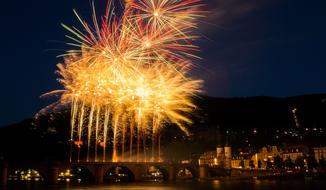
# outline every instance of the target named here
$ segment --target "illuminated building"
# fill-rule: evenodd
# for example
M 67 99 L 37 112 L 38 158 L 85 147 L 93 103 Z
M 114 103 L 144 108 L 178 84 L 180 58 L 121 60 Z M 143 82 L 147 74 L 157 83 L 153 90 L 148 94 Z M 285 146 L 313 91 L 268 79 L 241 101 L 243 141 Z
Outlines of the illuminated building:
M 252 156 L 252 161 L 253 159 L 255 168 L 259 168 L 259 164 L 260 166 L 261 164 L 261 168 L 266 168 L 267 164 L 268 161 L 273 162 L 274 162 L 274 157 L 282 155 L 280 154 L 282 153 L 278 150 L 277 146 L 274 146 L 270 147 L 263 147 L 259 152 Z M 260 161 L 260 164 L 259 163 Z
M 293 162 L 299 157 L 303 157 L 308 154 L 308 147 L 301 145 L 297 146 L 286 147 L 283 151 L 282 154 L 282 159 L 285 160 L 288 158 L 290 158 Z
M 202 165 L 207 165 L 217 167 L 225 168 L 230 169 L 232 165 L 232 154 L 231 150 L 232 150 L 230 146 L 225 146 L 224 148 L 222 147 L 218 147 L 217 146 L 216 151 L 212 151 L 206 152 L 200 156 L 199 160 L 199 164 Z
M 243 161 L 244 160 L 238 159 L 232 159 L 231 162 L 231 167 L 234 168 L 243 168 L 243 163 L 242 165 Z
M 319 163 L 321 161 L 319 160 L 326 159 L 326 147 L 316 147 L 314 148 L 313 149 L 314 155 L 317 162 Z
M 210 152 L 206 152 L 200 156 L 199 161 L 199 165 L 217 166 L 218 164 L 217 165 L 216 151 L 208 151 Z

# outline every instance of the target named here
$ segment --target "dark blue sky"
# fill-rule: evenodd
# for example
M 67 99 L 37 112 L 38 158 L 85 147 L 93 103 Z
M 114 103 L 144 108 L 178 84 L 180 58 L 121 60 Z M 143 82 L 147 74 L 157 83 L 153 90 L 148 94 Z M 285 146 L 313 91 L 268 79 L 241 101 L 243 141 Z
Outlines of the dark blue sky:
M 262 95 L 283 97 L 296 95 L 316 93 L 326 93 L 326 0 L 271 0 L 267 1 L 257 0 L 206 0 L 210 11 L 200 25 L 199 30 L 205 37 L 197 43 L 201 46 L 200 55 L 204 60 L 195 62 L 201 66 L 195 70 L 195 75 L 205 80 L 204 92 L 210 96 L 229 97 L 258 96 Z M 1 24 L 0 32 L 1 36 L 0 57 L 1 71 L 0 80 L 2 84 L 0 96 L 0 126 L 19 121 L 32 116 L 40 109 L 53 101 L 48 99 L 39 99 L 40 94 L 60 88 L 54 73 L 57 63 L 62 61 L 55 56 L 64 53 L 66 40 L 64 36 L 67 32 L 60 26 L 60 22 L 78 25 L 71 9 L 76 8 L 86 17 L 90 14 L 89 0 L 81 0 L 77 1 L 67 0 L 44 1 L 38 0 L 29 1 L 13 0 L 7 0 L 1 4 L 0 18 Z M 106 2 L 104 0 L 96 2 Z

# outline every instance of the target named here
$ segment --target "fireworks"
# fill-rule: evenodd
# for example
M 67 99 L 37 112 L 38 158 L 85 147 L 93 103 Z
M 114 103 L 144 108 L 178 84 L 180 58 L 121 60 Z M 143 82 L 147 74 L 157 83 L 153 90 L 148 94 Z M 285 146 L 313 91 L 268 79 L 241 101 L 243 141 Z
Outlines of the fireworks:
M 64 90 L 53 91 L 45 95 L 60 94 L 59 105 L 71 105 L 71 144 L 78 142 L 78 162 L 80 158 L 80 148 L 83 144 L 87 144 L 87 161 L 91 161 L 90 146 L 95 146 L 94 160 L 98 161 L 98 150 L 101 145 L 103 155 L 102 160 L 106 161 L 108 145 L 112 143 L 112 161 L 124 160 L 126 134 L 130 136 L 130 158 L 132 162 L 133 144 L 133 138 L 137 136 L 137 161 L 139 161 L 140 147 L 140 141 L 143 140 L 145 156 L 146 139 L 151 138 L 153 147 L 159 131 L 167 123 L 174 124 L 187 133 L 186 125 L 193 123 L 187 116 L 195 107 L 191 100 L 192 96 L 199 91 L 202 81 L 190 78 L 188 73 L 192 66 L 191 59 L 197 56 L 191 54 L 199 48 L 190 43 L 197 38 L 191 33 L 191 29 L 196 28 L 195 19 L 201 16 L 199 0 L 132 0 L 126 1 L 124 13 L 121 17 L 117 17 L 112 14 L 114 7 L 109 0 L 105 15 L 98 21 L 93 3 L 93 24 L 89 25 L 74 11 L 82 26 L 83 30 L 63 25 L 72 35 L 66 35 L 73 42 L 68 44 L 76 48 L 68 51 L 63 55 L 65 64 L 58 64 L 59 82 L 63 85 Z M 117 151 L 119 143 L 121 147 L 121 155 L 119 158 Z M 154 148 L 152 148 L 152 159 L 154 159 Z

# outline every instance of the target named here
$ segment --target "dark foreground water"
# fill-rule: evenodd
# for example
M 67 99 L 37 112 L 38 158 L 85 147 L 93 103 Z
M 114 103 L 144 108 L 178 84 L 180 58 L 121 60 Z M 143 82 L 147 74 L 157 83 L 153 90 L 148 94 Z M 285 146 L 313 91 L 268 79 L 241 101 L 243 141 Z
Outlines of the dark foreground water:
M 121 184 L 117 184 L 97 186 L 75 185 L 70 184 L 51 186 L 47 186 L 40 184 L 35 183 L 23 184 L 9 184 L 5 190 L 71 190 L 211 190 L 209 189 L 216 190 L 326 190 L 326 180 L 311 181 L 297 180 L 214 180 L 216 181 L 200 182 L 188 182 L 166 183 L 139 183 Z

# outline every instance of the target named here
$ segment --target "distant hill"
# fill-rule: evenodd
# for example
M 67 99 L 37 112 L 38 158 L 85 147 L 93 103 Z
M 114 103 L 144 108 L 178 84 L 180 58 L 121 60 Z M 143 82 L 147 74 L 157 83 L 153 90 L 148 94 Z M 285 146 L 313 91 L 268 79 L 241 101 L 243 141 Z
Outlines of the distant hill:
M 192 154 L 197 154 L 215 147 L 219 144 L 229 143 L 238 150 L 250 147 L 258 147 L 264 144 L 305 143 L 318 144 L 323 137 L 326 126 L 326 94 L 298 96 L 286 98 L 262 97 L 234 98 L 216 98 L 204 96 L 193 98 L 198 107 L 191 116 L 194 122 L 189 128 L 192 134 L 190 137 L 186 137 L 181 131 L 171 126 L 166 128 L 162 132 L 163 139 L 162 146 L 163 153 L 168 159 L 186 157 Z M 37 120 L 33 119 L 28 119 L 16 124 L 0 128 L 0 156 L 2 155 L 9 160 L 42 160 L 46 159 L 61 160 L 67 160 L 69 151 L 69 122 L 70 116 L 69 111 L 63 111 L 59 113 L 54 113 L 41 117 Z M 302 137 L 307 127 L 309 131 L 315 129 L 319 131 L 318 135 L 308 136 Z M 296 108 L 296 113 L 300 128 L 296 128 L 292 110 Z M 283 135 L 284 131 L 290 131 L 292 136 Z M 253 129 L 257 130 L 257 134 L 252 134 Z
M 244 128 L 249 127 L 254 128 L 267 128 L 272 127 L 284 128 L 295 127 L 292 110 L 295 108 L 297 109 L 297 116 L 302 128 L 318 126 L 325 127 L 326 121 L 325 119 L 326 115 L 326 103 L 322 101 L 326 98 L 326 94 L 320 94 L 318 95 L 312 95 L 298 96 L 286 98 L 262 97 L 236 98 L 224 98 L 202 97 L 201 99 L 197 99 L 197 103 L 203 113 L 210 124 L 217 124 L 224 128 Z

